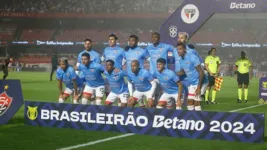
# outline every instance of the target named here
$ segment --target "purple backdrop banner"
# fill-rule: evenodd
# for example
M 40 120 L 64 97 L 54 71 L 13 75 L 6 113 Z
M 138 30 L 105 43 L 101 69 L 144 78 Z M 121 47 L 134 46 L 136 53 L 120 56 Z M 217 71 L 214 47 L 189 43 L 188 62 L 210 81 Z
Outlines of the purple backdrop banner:
M 177 41 L 177 34 L 180 32 L 187 32 L 191 38 L 196 31 L 210 18 L 213 14 L 218 13 L 263 13 L 267 12 L 267 0 L 185 0 L 169 18 L 163 24 L 160 29 L 161 38 L 162 42 L 173 45 L 175 45 Z
M 61 128 L 68 128 L 88 130 L 106 131 L 126 133 L 144 134 L 158 136 L 163 136 L 198 139 L 215 140 L 238 141 L 243 142 L 262 143 L 264 136 L 264 114 L 235 113 L 221 112 L 210 112 L 200 111 L 202 112 L 182 110 L 154 109 L 132 108 L 126 107 L 126 108 L 111 106 L 78 105 L 72 104 L 64 104 L 27 101 L 26 100 L 24 109 L 25 123 L 26 125 Z
M 24 102 L 22 92 L 21 85 L 19 80 L 0 80 L 0 125 L 5 124 L 9 123 L 8 122 L 16 113 L 23 104 Z

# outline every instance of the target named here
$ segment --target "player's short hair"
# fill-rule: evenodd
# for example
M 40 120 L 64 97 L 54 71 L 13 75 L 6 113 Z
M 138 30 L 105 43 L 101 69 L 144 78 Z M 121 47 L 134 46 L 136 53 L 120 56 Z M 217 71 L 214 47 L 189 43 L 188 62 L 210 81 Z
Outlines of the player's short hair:
M 160 33 L 159 32 L 155 32 L 151 35 L 153 36 L 154 35 L 158 35 L 156 36 L 160 37 Z
M 186 49 L 186 45 L 184 43 L 178 42 L 176 45 L 176 47 L 181 46 L 185 49 Z
M 61 61 L 65 63 L 67 66 L 68 64 L 68 58 L 66 57 L 61 57 L 60 60 Z
M 90 41 L 88 42 L 92 43 L 92 40 L 90 39 L 85 39 L 84 42 Z
M 186 37 L 186 41 L 190 40 L 189 39 L 189 34 L 186 32 L 179 32 L 178 35 L 184 35 Z
M 109 38 L 112 37 L 114 37 L 115 40 L 118 40 L 118 38 L 115 34 L 111 34 L 110 33 Z
M 87 57 L 89 59 L 90 58 L 90 54 L 85 52 L 85 53 L 82 54 L 82 57 Z
M 138 60 L 134 60 L 130 63 L 132 64 L 133 63 L 137 63 L 139 67 L 140 65 L 140 64 Z
M 129 39 L 130 38 L 135 38 L 138 42 L 139 38 L 137 35 L 130 35 Z
M 159 58 L 157 61 L 157 63 L 161 63 L 165 65 L 166 64 L 166 60 L 163 58 Z
M 109 60 L 106 61 L 106 63 L 111 63 L 114 67 L 115 63 L 114 61 L 109 59 Z

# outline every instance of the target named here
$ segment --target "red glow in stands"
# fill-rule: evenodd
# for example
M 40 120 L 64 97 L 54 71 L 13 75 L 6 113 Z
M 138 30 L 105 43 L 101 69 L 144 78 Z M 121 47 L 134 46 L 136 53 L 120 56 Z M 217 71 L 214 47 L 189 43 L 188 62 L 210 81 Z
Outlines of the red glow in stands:
M 1 26 L 0 24 L 0 40 L 6 41 L 5 40 L 9 41 L 13 40 L 13 38 L 16 28 L 15 26 L 2 24 Z
M 19 62 L 24 63 L 30 63 L 28 64 L 35 63 L 51 63 L 51 56 L 41 55 L 24 55 L 24 56 L 19 58 Z
M 46 40 L 51 40 L 53 34 L 55 30 L 43 29 L 27 29 L 23 30 L 23 31 L 21 35 L 20 40 L 32 41 L 39 40 L 48 41 Z

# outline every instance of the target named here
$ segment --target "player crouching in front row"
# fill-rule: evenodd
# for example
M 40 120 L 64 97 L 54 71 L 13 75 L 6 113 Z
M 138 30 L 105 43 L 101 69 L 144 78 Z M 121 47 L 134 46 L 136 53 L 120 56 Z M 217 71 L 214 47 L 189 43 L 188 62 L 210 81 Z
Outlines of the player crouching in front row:
M 182 96 L 183 86 L 179 79 L 179 78 L 172 70 L 165 68 L 166 62 L 167 61 L 163 58 L 159 58 L 157 61 L 157 67 L 158 71 L 156 71 L 154 75 L 159 81 L 159 83 L 163 90 L 163 94 L 160 98 L 158 104 L 156 108 L 161 109 L 165 107 L 166 107 L 167 103 L 170 103 L 172 99 L 175 99 L 176 101 L 176 109 L 181 110 L 181 104 L 182 104 L 181 100 Z
M 148 107 L 150 108 L 154 107 L 153 98 L 154 93 L 156 88 L 156 82 L 155 82 L 153 77 L 149 72 L 148 70 L 140 68 L 140 66 L 139 61 L 135 60 L 134 59 L 131 63 L 131 70 L 128 71 L 128 87 L 130 95 L 129 101 L 128 104 L 129 107 L 134 107 L 139 101 L 143 99 L 143 97 L 146 97 L 148 101 Z M 135 88 L 135 91 L 133 91 L 133 84 Z
M 109 82 L 110 88 L 111 91 L 106 99 L 105 105 L 111 105 L 119 98 L 121 101 L 121 107 L 125 107 L 127 106 L 127 102 L 129 95 L 127 86 L 124 79 L 127 75 L 125 72 L 119 69 L 114 67 L 115 62 L 112 60 L 107 60 L 106 63 L 106 70 L 104 71 L 104 75 L 105 75 L 108 82 Z
M 92 97 L 95 96 L 96 98 L 95 104 L 100 106 L 103 98 L 105 87 L 104 78 L 103 80 L 102 73 L 104 72 L 104 68 L 102 65 L 90 60 L 90 54 L 88 53 L 83 53 L 82 56 L 82 64 L 79 65 L 77 69 L 80 71 L 84 79 L 85 79 L 86 85 L 83 92 L 83 97 L 81 103 L 83 104 L 87 104 L 89 99 L 90 100 L 92 101 Z
M 68 59 L 64 57 L 60 59 L 60 67 L 58 68 L 56 73 L 56 77 L 58 81 L 58 86 L 60 93 L 59 99 L 59 103 L 63 103 L 74 91 L 74 101 L 73 99 L 74 104 L 76 104 L 78 103 L 79 95 L 79 90 L 80 92 L 83 87 L 83 84 L 81 79 L 77 76 L 73 67 L 68 64 Z M 64 92 L 62 92 L 62 83 L 64 83 L 66 87 L 65 88 Z

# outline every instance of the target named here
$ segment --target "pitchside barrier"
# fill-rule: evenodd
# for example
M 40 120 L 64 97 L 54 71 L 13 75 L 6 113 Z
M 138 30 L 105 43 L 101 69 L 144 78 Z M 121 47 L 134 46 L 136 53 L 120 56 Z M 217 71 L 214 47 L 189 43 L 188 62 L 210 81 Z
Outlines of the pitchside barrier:
M 8 122 L 16 113 L 23 104 L 24 102 L 22 92 L 21 85 L 19 80 L 0 80 L 0 125 L 7 124 Z
M 125 108 L 113 106 L 97 106 L 91 105 L 69 104 L 49 103 L 41 102 L 25 101 L 25 111 L 24 113 L 26 125 L 37 126 L 63 128 L 68 128 L 88 130 L 106 131 L 126 133 L 147 134 L 145 135 L 164 136 L 198 139 L 235 141 L 257 143 L 263 143 L 264 133 L 264 114 L 233 113 L 223 112 L 209 112 L 203 111 L 199 112 L 195 111 L 179 110 L 155 109 L 133 108 L 127 107 Z

